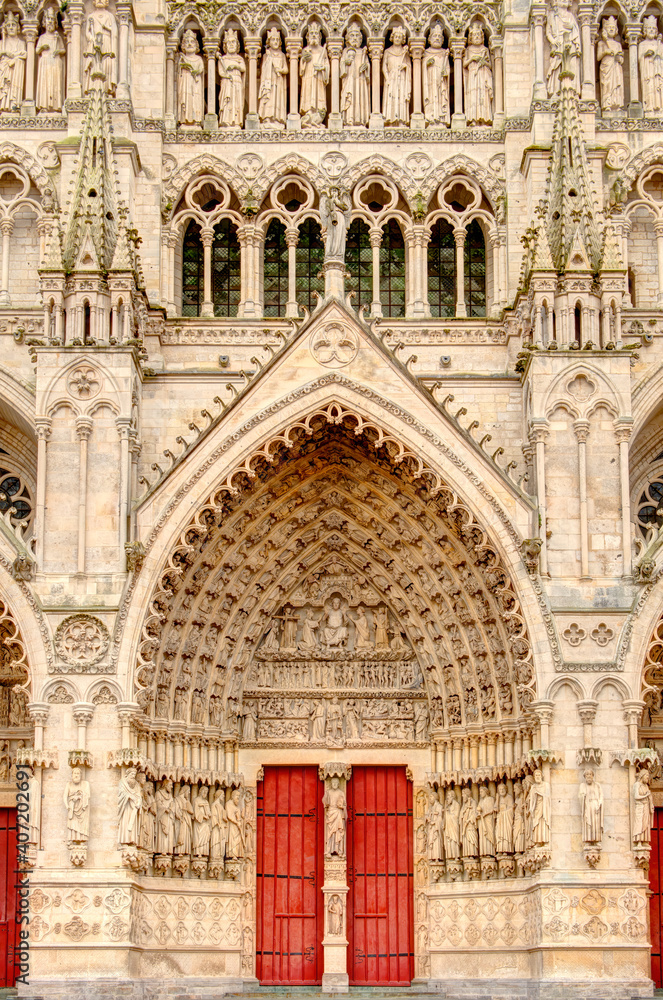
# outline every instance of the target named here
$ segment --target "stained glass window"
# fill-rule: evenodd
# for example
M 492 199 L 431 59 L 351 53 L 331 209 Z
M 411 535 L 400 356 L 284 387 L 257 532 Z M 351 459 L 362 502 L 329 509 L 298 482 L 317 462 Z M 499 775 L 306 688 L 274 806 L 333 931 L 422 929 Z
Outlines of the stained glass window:
M 288 250 L 285 238 L 285 225 L 274 218 L 270 223 L 266 234 L 264 248 L 264 317 L 280 317 L 285 316 L 288 293 Z
M 355 294 L 351 301 L 354 309 L 358 309 L 363 304 L 368 312 L 372 301 L 372 251 L 369 234 L 369 227 L 363 220 L 357 219 L 351 223 L 347 233 L 345 260 L 346 268 L 350 275 L 346 280 L 346 291 L 354 291 Z
M 311 311 L 317 306 L 317 300 L 313 293 L 317 290 L 321 295 L 324 291 L 324 277 L 318 277 L 321 271 L 324 260 L 324 247 L 319 224 L 310 218 L 302 223 L 299 228 L 299 241 L 296 250 L 296 301 Z
M 486 255 L 484 235 L 479 224 L 475 219 L 467 228 L 464 251 L 465 300 L 468 316 L 477 317 L 486 316 Z
M 399 225 L 395 220 L 390 220 L 383 228 L 383 235 L 380 251 L 380 296 L 382 304 L 383 315 L 389 317 L 400 317 L 405 315 L 405 249 L 403 235 Z
M 428 299 L 432 317 L 452 317 L 455 313 L 455 242 L 452 226 L 445 220 L 438 220 L 432 228 L 428 251 Z

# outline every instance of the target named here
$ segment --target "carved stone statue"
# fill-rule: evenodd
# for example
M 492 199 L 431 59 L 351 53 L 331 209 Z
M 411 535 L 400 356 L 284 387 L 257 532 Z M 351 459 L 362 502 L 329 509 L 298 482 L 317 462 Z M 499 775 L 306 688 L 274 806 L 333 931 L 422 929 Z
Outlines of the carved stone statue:
M 425 820 L 426 836 L 426 851 L 428 859 L 432 861 L 443 860 L 444 856 L 443 834 L 444 822 L 444 811 L 441 803 L 435 792 L 432 789 L 429 793 L 429 805 Z
M 8 717 L 9 725 L 13 727 L 25 727 L 28 723 L 27 707 L 28 697 L 27 692 L 19 683 L 11 687 L 9 695 L 9 713 Z
M 137 777 L 137 772 L 135 768 L 129 768 L 120 780 L 118 788 L 118 802 L 119 824 L 118 843 L 138 846 L 140 828 L 139 823 L 140 813 L 142 806 L 142 792 Z
M 484 40 L 484 31 L 480 21 L 474 21 L 470 26 L 468 33 L 468 42 L 463 56 L 464 78 L 464 106 L 468 125 L 491 125 L 493 118 L 493 75 L 490 54 Z
M 142 785 L 142 808 L 140 820 L 140 825 L 139 846 L 150 853 L 154 853 L 156 845 L 156 815 L 157 809 L 153 783 L 145 778 L 141 771 L 140 774 L 143 780 L 139 783 Z
M 407 127 L 409 123 L 412 76 L 411 58 L 408 51 L 405 30 L 399 25 L 395 25 L 392 32 L 392 44 L 385 50 L 382 63 L 384 83 L 382 109 L 385 126 Z
M 328 914 L 328 934 L 336 936 L 343 936 L 343 903 L 341 897 L 337 894 L 333 894 L 330 898 L 327 906 Z
M 481 856 L 493 856 L 495 852 L 495 801 L 487 786 L 483 785 L 479 787 L 479 800 L 477 808 L 479 840 L 479 852 Z
M 0 744 L 0 783 L 4 783 L 9 781 L 11 765 L 11 757 L 9 753 L 9 745 L 8 741 L 2 741 Z
M 330 75 L 330 65 L 326 47 L 323 43 L 320 25 L 314 21 L 309 24 L 307 31 L 307 42 L 300 59 L 301 90 L 300 101 L 301 124 L 303 129 L 312 128 L 318 129 L 323 127 L 327 111 L 327 100 L 326 91 Z
M 323 196 L 323 204 L 321 208 L 321 215 L 323 223 L 327 229 L 326 246 L 326 258 L 343 259 L 345 247 L 345 235 L 347 223 L 346 215 L 349 215 L 349 206 L 342 200 L 339 188 L 331 188 L 329 194 Z M 333 597 L 330 608 L 326 613 L 326 624 L 321 630 L 321 638 L 324 645 L 331 647 L 344 647 L 348 639 L 347 616 L 341 605 L 341 598 Z
M 27 54 L 27 48 L 26 43 L 20 33 L 20 24 L 18 16 L 10 10 L 5 17 L 0 34 L 0 111 L 15 111 L 20 109 L 20 105 L 23 98 L 25 69 Z
M 359 127 L 368 125 L 370 111 L 370 99 L 369 90 L 370 68 L 367 51 L 363 44 L 362 32 L 358 24 L 352 22 L 346 31 L 345 43 L 340 62 L 341 92 L 340 107 L 345 127 Z
M 603 795 L 601 786 L 595 779 L 594 769 L 588 768 L 583 772 L 584 780 L 579 789 L 579 796 L 582 808 L 582 835 L 584 843 L 600 843 L 603 835 Z
M 262 58 L 258 99 L 258 116 L 263 128 L 285 128 L 286 116 L 287 77 L 288 69 L 286 57 L 282 50 L 282 44 L 280 32 L 277 28 L 271 27 L 267 34 L 265 53 Z
M 325 721 L 326 715 L 324 702 L 318 700 L 312 707 L 310 713 L 312 722 L 311 727 L 311 738 L 313 742 L 324 742 L 326 737 L 326 725 Z
M 223 860 L 225 856 L 228 831 L 228 825 L 226 816 L 225 801 L 225 792 L 223 788 L 219 788 L 216 792 L 211 807 L 211 813 L 210 817 L 211 823 L 210 854 L 210 860 Z
M 175 823 L 173 789 L 171 779 L 165 779 L 158 788 L 155 795 L 157 828 L 156 833 L 156 851 L 160 854 L 172 854 L 174 849 L 175 835 Z
M 426 704 L 422 703 L 415 703 L 414 710 L 414 738 L 415 742 L 426 742 L 429 737 L 429 712 Z
M 479 851 L 479 847 L 477 823 L 477 809 L 470 787 L 464 787 L 461 792 L 462 802 L 460 814 L 460 820 L 462 851 L 462 857 L 474 857 L 478 855 Z
M 570 8 L 570 0 L 553 0 L 547 13 L 546 26 L 546 34 L 550 47 L 550 58 L 547 79 L 547 92 L 550 97 L 557 95 L 560 89 L 560 77 L 563 55 L 565 56 L 565 66 L 573 76 L 574 86 L 577 91 L 580 83 L 579 74 L 581 47 L 580 28 L 577 20 Z
M 526 844 L 525 801 L 522 785 L 518 781 L 514 785 L 514 803 L 513 826 L 513 849 L 515 853 L 520 853 L 524 852 Z
M 633 830 L 632 839 L 635 844 L 649 844 L 654 815 L 653 797 L 650 788 L 650 773 L 646 768 L 638 773 L 634 782 L 632 791 L 634 804 L 633 815 Z
M 509 792 L 506 784 L 500 783 L 497 787 L 496 853 L 501 854 L 514 852 L 514 798 Z
M 282 616 L 276 616 L 283 624 L 281 640 L 281 649 L 294 650 L 297 646 L 297 639 L 296 639 L 299 622 L 299 617 L 293 608 L 285 606 Z
M 66 50 L 64 41 L 58 29 L 56 10 L 52 7 L 47 7 L 44 12 L 43 21 L 43 30 L 37 41 L 35 50 L 38 60 L 38 66 L 36 92 L 36 110 L 49 112 L 61 111 L 64 99 L 65 69 L 65 60 Z
M 316 631 L 321 621 L 315 618 L 312 611 L 306 611 L 302 623 L 302 634 L 298 646 L 299 650 L 313 652 L 318 646 Z
M 328 705 L 326 721 L 326 735 L 329 740 L 334 741 L 341 740 L 343 735 L 343 713 L 337 697 L 334 697 Z
M 460 819 L 461 807 L 453 790 L 449 789 L 446 794 L 445 804 L 444 825 L 444 846 L 445 854 L 447 859 L 458 859 L 460 856 L 461 840 L 460 831 Z
M 177 825 L 177 831 L 174 849 L 174 855 L 190 855 L 192 848 L 193 814 L 194 810 L 191 801 L 191 789 L 189 785 L 184 784 L 176 792 L 174 798 L 174 812 Z
M 208 798 L 209 790 L 207 786 L 203 785 L 193 800 L 193 855 L 199 857 L 209 857 L 210 850 L 211 828 L 211 811 Z
M 357 609 L 357 615 L 354 619 L 355 633 L 355 638 L 354 642 L 355 650 L 364 650 L 373 648 L 373 644 L 370 639 L 370 630 L 365 608 L 361 604 Z
M 244 857 L 245 849 L 244 825 L 243 816 L 240 804 L 241 794 L 240 789 L 234 789 L 226 805 L 226 816 L 228 827 L 227 849 L 226 853 L 229 858 L 238 859 Z
M 428 126 L 450 125 L 450 115 L 449 87 L 450 79 L 449 50 L 443 47 L 444 39 L 442 25 L 437 21 L 431 28 L 429 36 L 429 47 L 425 50 L 423 60 L 423 91 L 424 113 L 426 122 Z
M 101 63 L 100 67 L 104 75 L 104 90 L 108 94 L 114 97 L 117 83 L 118 32 L 116 19 L 113 13 L 108 10 L 108 0 L 94 0 L 94 7 L 87 19 L 86 28 L 85 51 L 84 93 L 88 93 L 92 88 L 92 73 L 98 63 L 94 53 L 96 47 Z
M 344 709 L 344 713 L 346 729 L 346 736 L 348 740 L 357 740 L 361 738 L 361 719 L 358 710 L 356 701 L 352 698 L 345 701 Z
M 541 771 L 537 769 L 534 773 L 533 780 L 528 793 L 527 807 L 529 816 L 529 840 L 532 845 L 544 846 L 548 844 L 550 839 L 551 795 L 549 782 L 545 781 Z
M 663 109 L 663 37 L 658 31 L 658 23 L 655 15 L 646 16 L 643 22 L 643 37 L 638 46 L 638 58 L 640 71 L 641 93 L 644 112 L 648 114 L 659 114 Z
M 199 53 L 199 42 L 193 30 L 187 29 L 182 38 L 178 69 L 178 122 L 183 125 L 201 125 L 204 114 L 204 59 Z
M 67 812 L 67 842 L 70 844 L 87 842 L 89 834 L 90 802 L 90 786 L 88 781 L 82 778 L 82 773 L 80 767 L 73 767 L 71 774 L 71 779 L 67 784 L 64 791 L 64 802 Z
M 601 108 L 604 113 L 618 111 L 624 107 L 624 74 L 623 70 L 624 54 L 620 37 L 617 18 L 612 15 L 603 19 L 601 36 L 597 45 L 597 58 L 600 69 L 600 86 Z
M 223 38 L 223 54 L 218 56 L 218 71 L 220 83 L 219 96 L 219 126 L 223 128 L 243 127 L 244 116 L 246 66 L 244 58 L 240 52 L 239 39 L 237 31 L 230 29 L 225 31 Z
M 325 810 L 325 841 L 327 854 L 345 857 L 345 846 L 347 811 L 346 796 L 340 785 L 338 777 L 333 776 L 323 798 L 323 806 Z
M 257 713 L 255 705 L 250 702 L 245 702 L 242 707 L 242 714 L 243 718 L 242 725 L 242 739 L 246 742 L 251 742 L 256 740 L 257 734 Z
M 385 606 L 381 606 L 376 609 L 375 614 L 376 639 L 375 644 L 377 649 L 384 649 L 389 648 L 389 615 L 388 610 Z

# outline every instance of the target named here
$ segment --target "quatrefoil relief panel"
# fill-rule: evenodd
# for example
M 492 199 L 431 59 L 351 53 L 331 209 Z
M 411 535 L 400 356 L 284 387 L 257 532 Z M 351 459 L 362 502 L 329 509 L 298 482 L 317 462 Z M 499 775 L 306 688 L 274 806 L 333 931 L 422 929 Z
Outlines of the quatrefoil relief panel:
M 587 633 L 582 627 L 575 623 L 571 623 L 563 632 L 563 635 L 567 642 L 572 646 L 578 646 L 586 637 Z

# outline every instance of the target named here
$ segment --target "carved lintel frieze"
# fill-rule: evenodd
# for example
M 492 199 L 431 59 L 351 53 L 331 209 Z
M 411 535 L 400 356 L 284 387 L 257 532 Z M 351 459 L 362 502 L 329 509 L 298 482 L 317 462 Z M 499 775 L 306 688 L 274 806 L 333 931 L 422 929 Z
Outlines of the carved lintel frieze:
M 92 755 L 90 751 L 80 749 L 68 751 L 68 763 L 71 768 L 82 766 L 93 767 L 93 762 Z
M 581 766 L 594 763 L 599 766 L 602 761 L 603 753 L 600 748 L 585 747 L 577 750 L 577 765 Z
M 59 769 L 59 755 L 57 749 L 39 750 L 29 747 L 22 747 L 17 749 L 16 754 L 16 762 L 20 765 L 25 765 L 33 767 L 38 767 Z
M 658 754 L 656 750 L 652 748 L 631 748 L 631 749 L 616 751 L 610 751 L 610 764 L 617 762 L 624 766 L 634 765 L 641 767 L 650 765 L 655 766 L 660 766 L 661 762 Z
M 352 772 L 352 766 L 346 763 L 334 762 L 328 762 L 319 766 L 318 771 L 320 780 L 325 780 L 335 777 L 346 779 L 346 781 L 350 779 Z

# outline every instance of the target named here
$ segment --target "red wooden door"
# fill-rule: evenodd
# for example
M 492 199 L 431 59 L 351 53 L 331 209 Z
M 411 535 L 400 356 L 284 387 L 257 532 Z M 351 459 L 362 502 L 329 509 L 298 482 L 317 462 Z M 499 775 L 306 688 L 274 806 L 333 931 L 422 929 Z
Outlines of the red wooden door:
M 661 988 L 663 984 L 663 973 L 661 949 L 661 940 L 663 920 L 663 901 L 661 895 L 661 877 L 663 869 L 663 809 L 656 808 L 654 812 L 654 819 L 652 831 L 649 877 L 651 893 L 650 900 L 650 929 L 652 949 L 651 954 L 651 976 L 657 988 Z
M 322 801 L 323 788 L 316 767 L 264 767 L 264 781 L 257 783 L 257 976 L 261 983 L 272 985 L 315 985 L 321 983 L 323 967 L 322 941 L 323 927 L 322 885 L 324 877 L 324 823 Z
M 16 824 L 17 813 L 15 808 L 0 808 L 0 987 L 14 987 L 16 974 L 15 953 L 19 929 L 16 920 L 18 897 L 18 888 Z
M 347 788 L 348 806 L 348 959 L 350 983 L 354 985 L 410 985 L 414 972 L 412 813 L 412 785 L 407 781 L 405 767 L 371 766 L 364 767 L 353 765 L 352 776 Z

